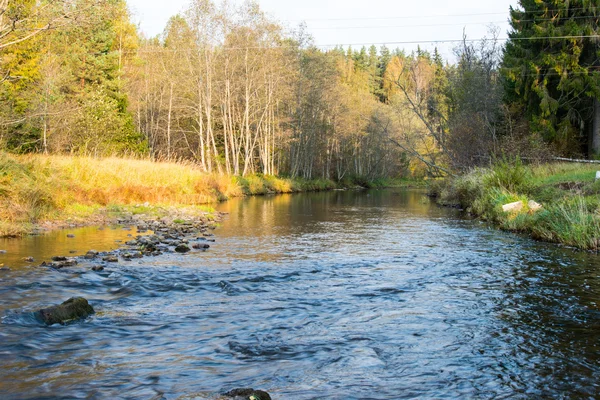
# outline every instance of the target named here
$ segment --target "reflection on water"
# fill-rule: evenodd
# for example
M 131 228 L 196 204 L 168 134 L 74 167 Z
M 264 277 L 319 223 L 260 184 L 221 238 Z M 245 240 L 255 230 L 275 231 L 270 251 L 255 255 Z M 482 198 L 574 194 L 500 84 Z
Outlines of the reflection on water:
M 519 398 L 596 398 L 600 393 L 598 386 L 600 333 L 600 264 L 597 256 L 566 250 L 493 230 L 483 224 L 461 218 L 456 211 L 437 208 L 416 191 L 389 190 L 364 192 L 335 192 L 245 199 L 219 205 L 231 215 L 217 231 L 217 242 L 209 252 L 144 259 L 109 267 L 102 273 L 89 272 L 89 264 L 55 272 L 33 267 L 0 272 L 0 391 L 4 398 L 214 398 L 214 393 L 235 387 L 260 387 L 272 393 L 274 399 Z M 28 312 L 47 304 L 58 303 L 75 294 L 87 297 L 99 312 L 91 319 L 74 325 L 46 327 L 38 325 Z
M 13 268 L 21 268 L 28 265 L 34 264 L 38 265 L 54 256 L 75 256 L 85 254 L 88 250 L 103 251 L 109 251 L 118 248 L 120 244 L 129 240 L 139 234 L 135 227 L 126 227 L 114 226 L 112 227 L 89 227 L 59 230 L 50 232 L 39 236 L 31 236 L 21 239 L 10 239 L 0 238 L 0 263 Z M 23 260 L 30 257 L 34 259 L 34 263 Z

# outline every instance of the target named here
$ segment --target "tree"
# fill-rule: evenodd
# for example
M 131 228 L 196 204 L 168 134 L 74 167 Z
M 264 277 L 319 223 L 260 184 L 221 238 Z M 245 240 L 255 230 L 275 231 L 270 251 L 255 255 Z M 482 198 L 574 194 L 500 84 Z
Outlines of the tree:
M 511 28 L 503 62 L 503 74 L 506 80 L 506 95 L 509 102 L 517 105 L 528 117 L 532 131 L 540 133 L 559 153 L 568 154 L 587 153 L 591 155 L 600 153 L 600 104 L 597 100 L 600 96 L 600 42 L 598 26 L 600 19 L 600 6 L 596 0 L 519 0 L 520 8 L 511 9 Z
M 7 72 L 0 96 L 2 100 L 3 130 L 9 149 L 21 152 L 38 151 L 92 152 L 97 154 L 138 151 L 144 147 L 134 128 L 133 121 L 128 110 L 128 100 L 124 86 L 124 66 L 130 61 L 137 42 L 137 32 L 130 22 L 125 2 L 121 0 L 71 0 L 62 1 L 21 2 L 19 12 L 11 11 L 12 4 L 3 16 L 12 15 L 12 30 L 5 30 L 7 37 L 12 36 L 11 45 L 2 49 L 1 67 Z M 27 31 L 46 34 L 27 35 Z

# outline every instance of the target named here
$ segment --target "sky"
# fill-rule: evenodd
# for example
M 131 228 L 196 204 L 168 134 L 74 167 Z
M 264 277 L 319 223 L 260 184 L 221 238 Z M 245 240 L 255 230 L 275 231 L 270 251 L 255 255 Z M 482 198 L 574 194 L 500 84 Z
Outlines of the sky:
M 391 48 L 398 47 L 409 51 L 414 50 L 419 46 L 423 49 L 431 51 L 437 47 L 446 59 L 452 59 L 453 49 L 458 44 L 447 41 L 460 40 L 464 31 L 469 39 L 480 39 L 488 35 L 491 26 L 498 27 L 500 38 L 505 37 L 509 28 L 508 19 L 509 6 L 518 6 L 518 0 L 462 0 L 458 1 L 440 0 L 302 0 L 259 0 L 260 8 L 283 25 L 292 29 L 305 22 L 309 33 L 313 36 L 316 45 L 323 48 L 335 45 L 352 45 L 353 49 L 375 44 L 379 47 L 384 44 Z M 153 36 L 162 32 L 168 19 L 182 10 L 189 4 L 189 0 L 127 0 L 136 22 L 147 36 Z

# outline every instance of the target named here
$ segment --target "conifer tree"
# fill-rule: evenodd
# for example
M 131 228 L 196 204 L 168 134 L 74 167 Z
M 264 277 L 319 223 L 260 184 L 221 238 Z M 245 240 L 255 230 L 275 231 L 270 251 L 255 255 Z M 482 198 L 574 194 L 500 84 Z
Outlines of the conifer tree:
M 509 101 L 525 111 L 533 131 L 539 133 L 561 153 L 566 154 L 588 153 L 597 155 L 600 151 L 600 105 L 597 100 L 600 95 L 600 74 L 598 24 L 600 20 L 600 5 L 597 0 L 519 0 L 520 8 L 511 9 L 511 22 L 512 28 L 504 55 L 503 70 L 506 83 L 506 94 Z

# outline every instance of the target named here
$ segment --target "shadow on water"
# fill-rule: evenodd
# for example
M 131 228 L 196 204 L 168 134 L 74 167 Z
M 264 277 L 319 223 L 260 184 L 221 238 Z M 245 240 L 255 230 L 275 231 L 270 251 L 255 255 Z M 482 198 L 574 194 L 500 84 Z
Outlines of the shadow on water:
M 600 263 L 597 256 L 565 250 L 494 230 L 481 223 L 463 218 L 457 211 L 434 207 L 419 191 L 387 190 L 363 192 L 336 192 L 251 198 L 221 204 L 219 210 L 231 213 L 216 233 L 218 242 L 207 252 L 145 259 L 112 265 L 102 272 L 92 272 L 86 264 L 60 271 L 28 267 L 0 272 L 0 392 L 3 398 L 214 398 L 219 391 L 246 386 L 266 389 L 277 399 L 526 398 L 594 398 L 598 396 L 600 328 Z M 31 311 L 76 295 L 86 296 L 98 311 L 94 317 L 74 325 L 43 327 L 31 318 Z M 46 247 L 49 256 L 62 251 Z

